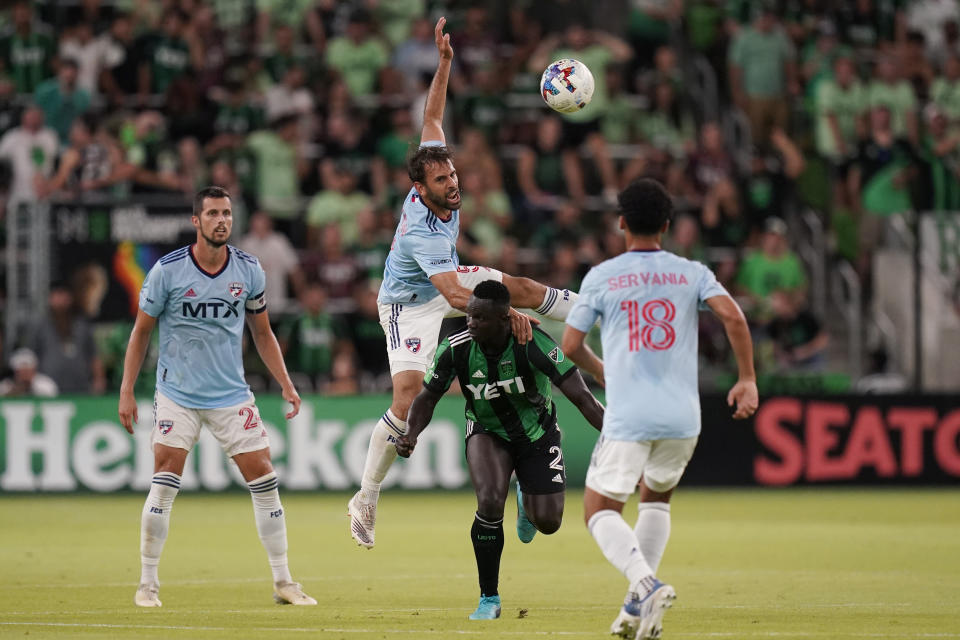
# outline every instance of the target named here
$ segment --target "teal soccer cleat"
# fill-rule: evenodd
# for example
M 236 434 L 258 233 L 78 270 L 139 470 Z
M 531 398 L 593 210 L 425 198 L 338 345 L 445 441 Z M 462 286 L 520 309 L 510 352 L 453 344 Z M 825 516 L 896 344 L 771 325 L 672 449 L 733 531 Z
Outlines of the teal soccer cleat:
M 469 615 L 469 620 L 490 620 L 499 618 L 501 614 L 501 602 L 498 594 L 493 596 L 481 596 L 476 611 Z
M 523 505 L 522 494 L 520 486 L 518 481 L 517 486 L 517 507 L 518 511 L 516 528 L 518 537 L 522 543 L 527 543 L 531 542 L 537 532 L 536 528 L 531 521 L 527 518 Z

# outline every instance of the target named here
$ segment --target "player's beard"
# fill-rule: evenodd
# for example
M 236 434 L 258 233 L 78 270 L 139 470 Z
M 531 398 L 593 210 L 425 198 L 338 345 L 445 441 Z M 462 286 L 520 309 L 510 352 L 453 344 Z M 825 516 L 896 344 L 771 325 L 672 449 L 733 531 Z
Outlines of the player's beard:
M 230 230 L 228 227 L 224 235 L 222 240 L 217 239 L 211 236 L 209 236 L 201 230 L 201 237 L 206 241 L 208 245 L 214 248 L 218 249 L 222 247 L 227 244 L 230 234 Z
M 458 187 L 455 193 L 457 199 L 455 205 L 448 200 L 450 196 L 449 192 L 438 194 L 428 190 L 427 198 L 433 207 L 445 211 L 451 211 L 459 209 L 462 199 L 461 191 Z

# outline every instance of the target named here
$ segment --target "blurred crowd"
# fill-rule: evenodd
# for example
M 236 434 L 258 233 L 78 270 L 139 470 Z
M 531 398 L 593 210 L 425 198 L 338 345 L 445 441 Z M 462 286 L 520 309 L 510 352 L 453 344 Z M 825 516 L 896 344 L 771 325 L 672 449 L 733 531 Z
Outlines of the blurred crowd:
M 389 376 L 375 298 L 402 198 L 410 187 L 404 159 L 418 141 L 425 94 L 438 60 L 432 32 L 436 18 L 444 14 L 455 52 L 445 124 L 464 194 L 461 215 L 461 263 L 492 266 L 575 290 L 589 267 L 623 250 L 616 218 L 616 192 L 636 176 L 656 177 L 675 194 L 678 212 L 665 248 L 710 265 L 742 303 L 756 332 L 761 372 L 822 371 L 827 365 L 828 332 L 809 307 L 809 276 L 790 239 L 800 205 L 820 210 L 837 252 L 852 261 L 869 284 L 869 256 L 881 238 L 883 217 L 913 207 L 960 209 L 960 8 L 955 0 L 770 0 L 537 0 L 473 2 L 454 0 L 78 0 L 10 3 L 0 16 L 0 175 L 7 211 L 27 203 L 108 196 L 133 200 L 144 194 L 191 195 L 200 185 L 217 184 L 231 191 L 235 221 L 232 243 L 259 257 L 267 273 L 270 310 L 289 365 L 303 391 L 346 393 L 389 389 Z M 118 387 L 128 323 L 96 328 L 96 314 L 85 313 L 75 281 L 54 283 L 48 317 L 18 344 L 5 346 L 11 373 L 0 392 L 100 392 Z M 590 108 L 565 117 L 548 110 L 538 96 L 539 75 L 550 61 L 574 56 L 591 68 L 597 86 Z M 702 330 L 704 364 L 732 371 L 721 327 L 707 320 Z M 247 365 L 255 388 L 268 388 L 270 378 L 253 352 Z M 152 383 L 149 357 L 140 383 L 148 391 Z

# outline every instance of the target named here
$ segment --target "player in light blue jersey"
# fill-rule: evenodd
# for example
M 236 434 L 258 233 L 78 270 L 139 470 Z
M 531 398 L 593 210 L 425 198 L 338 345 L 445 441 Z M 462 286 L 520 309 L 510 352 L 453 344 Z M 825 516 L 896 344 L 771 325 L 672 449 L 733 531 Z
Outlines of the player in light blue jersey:
M 406 420 L 411 403 L 421 389 L 424 372 L 432 362 L 437 346 L 440 327 L 444 317 L 463 315 L 474 287 L 484 280 L 497 280 L 508 288 L 514 307 L 533 309 L 551 318 L 563 320 L 578 296 L 574 292 L 550 288 L 527 278 L 514 277 L 486 267 L 459 265 L 456 250 L 459 228 L 460 186 L 450 153 L 445 144 L 442 122 L 448 80 L 453 52 L 448 36 L 442 33 L 446 19 L 440 18 L 435 28 L 435 40 L 439 55 L 438 67 L 426 99 L 421 145 L 409 161 L 409 172 L 413 185 L 402 206 L 401 216 L 385 266 L 384 278 L 378 298 L 381 324 L 385 332 L 393 386 L 393 402 L 376 425 L 371 436 L 360 489 L 348 503 L 351 537 L 364 548 L 373 548 L 377 504 L 381 483 L 397 455 L 394 443 L 406 430 Z M 533 336 L 529 317 L 511 308 L 511 327 L 521 345 Z
M 238 467 L 251 491 L 257 530 L 267 554 L 274 581 L 274 597 L 278 602 L 302 605 L 316 604 L 292 578 L 288 566 L 285 518 L 278 491 L 278 480 L 270 460 L 269 443 L 253 396 L 243 377 L 241 343 L 245 321 L 249 324 L 255 347 L 282 388 L 282 397 L 292 405 L 288 420 L 298 413 L 301 400 L 287 372 L 280 349 L 269 323 L 265 298 L 265 275 L 257 258 L 226 244 L 232 228 L 231 196 L 221 187 L 207 187 L 196 193 L 192 220 L 197 232 L 196 243 L 163 256 L 150 270 L 141 291 L 138 312 L 125 357 L 118 412 L 121 423 L 131 434 L 139 413 L 133 391 L 154 326 L 159 325 L 160 346 L 151 441 L 154 452 L 154 474 L 141 519 L 141 578 L 135 597 L 135 605 L 160 608 L 158 566 L 187 455 L 199 438 L 201 426 L 206 425 Z
M 751 335 L 741 310 L 706 266 L 661 250 L 661 240 L 669 225 L 674 209 L 665 188 L 654 180 L 640 179 L 619 194 L 620 226 L 626 237 L 627 251 L 592 268 L 582 283 L 579 300 L 569 314 L 562 342 L 562 351 L 581 360 L 588 371 L 605 380 L 607 406 L 601 436 L 596 445 L 587 474 L 584 501 L 587 526 L 607 559 L 629 579 L 628 594 L 610 632 L 625 638 L 660 638 L 663 615 L 676 597 L 674 589 L 655 578 L 670 532 L 670 497 L 692 455 L 700 429 L 697 363 L 698 310 L 707 307 L 721 319 L 735 354 L 740 377 L 728 394 L 728 403 L 735 406 L 734 419 L 748 418 L 758 409 Z M 602 363 L 584 344 L 585 334 L 599 318 L 604 358 Z M 623 519 L 621 509 L 640 484 L 639 517 L 633 530 Z

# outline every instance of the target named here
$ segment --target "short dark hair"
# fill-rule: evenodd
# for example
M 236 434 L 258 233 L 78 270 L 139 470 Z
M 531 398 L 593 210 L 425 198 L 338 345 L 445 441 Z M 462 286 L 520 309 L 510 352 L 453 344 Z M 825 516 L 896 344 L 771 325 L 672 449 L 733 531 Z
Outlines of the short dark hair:
M 620 213 L 624 218 L 627 228 L 631 233 L 639 235 L 653 235 L 659 232 L 665 223 L 671 220 L 674 212 L 672 199 L 662 184 L 654 179 L 646 178 L 640 178 L 628 185 L 618 196 Z
M 204 200 L 208 198 L 225 198 L 230 199 L 231 197 L 227 190 L 218 186 L 208 186 L 199 190 L 196 194 L 193 201 L 193 215 L 199 216 L 203 209 Z
M 510 294 L 508 288 L 500 282 L 493 280 L 486 280 L 479 283 L 474 289 L 472 295 L 479 300 L 488 300 L 501 305 L 510 306 Z
M 414 182 L 424 183 L 426 176 L 426 169 L 429 164 L 442 164 L 453 159 L 451 151 L 446 146 L 440 145 L 434 145 L 432 146 L 421 146 L 411 155 L 408 161 L 408 172 L 410 179 Z

